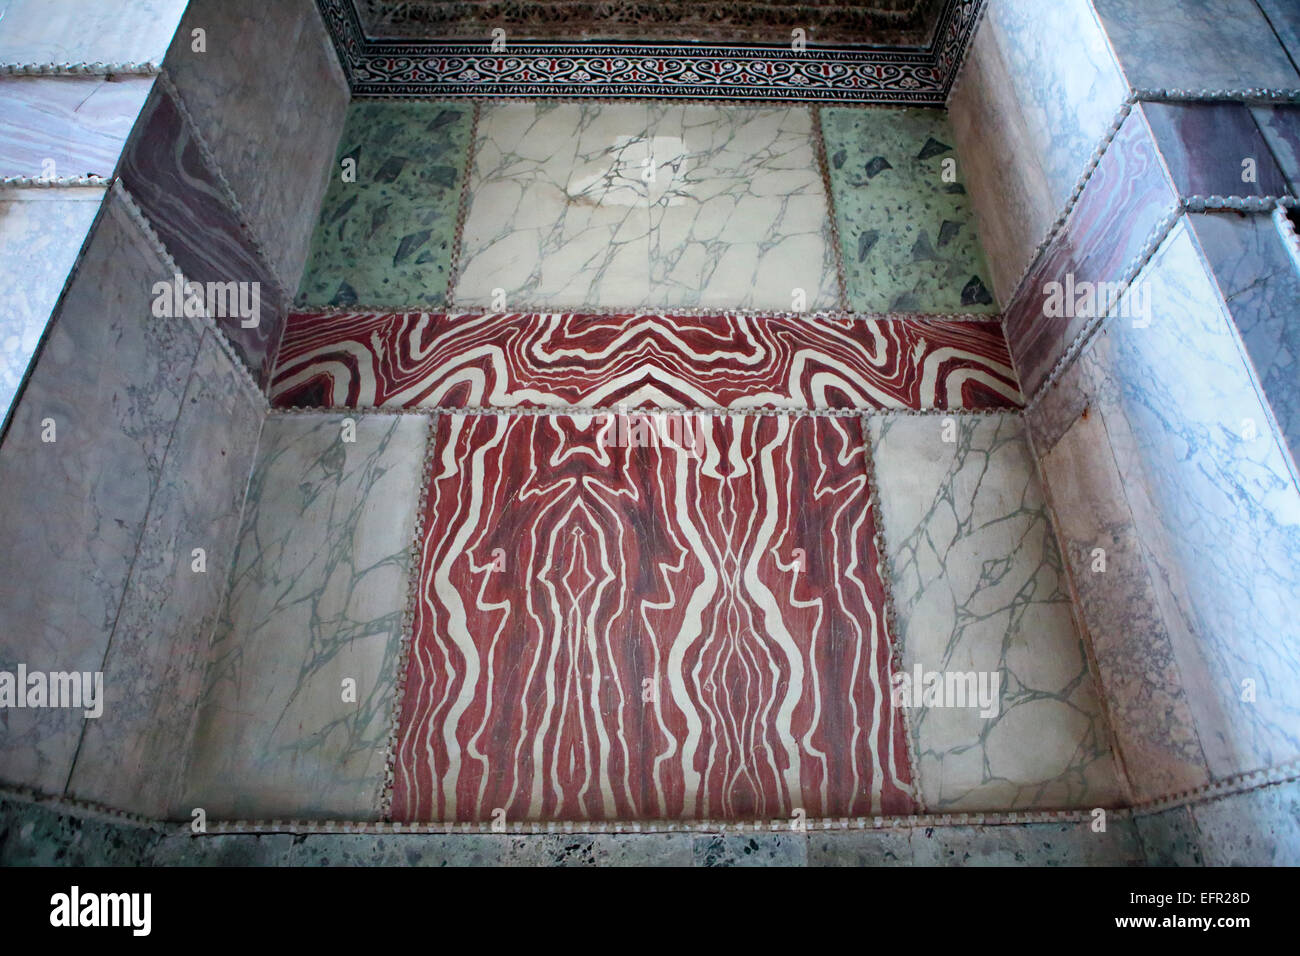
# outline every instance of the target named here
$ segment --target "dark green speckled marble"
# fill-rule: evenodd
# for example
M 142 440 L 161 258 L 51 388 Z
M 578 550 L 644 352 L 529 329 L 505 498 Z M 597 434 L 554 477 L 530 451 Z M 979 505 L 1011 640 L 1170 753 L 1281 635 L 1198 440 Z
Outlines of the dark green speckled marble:
M 391 307 L 438 306 L 445 304 L 458 209 L 466 163 L 472 119 L 471 105 L 418 102 L 363 101 L 351 105 L 338 152 L 334 175 L 323 203 L 298 299 L 303 305 L 354 305 Z M 355 182 L 344 181 L 344 160 L 356 160 Z
M 823 108 L 822 125 L 850 304 L 854 310 L 867 312 L 992 313 L 999 311 L 991 295 L 985 259 L 978 240 L 973 209 L 961 181 L 961 170 L 946 115 L 940 110 Z M 947 165 L 950 181 L 945 180 L 945 160 L 954 161 Z

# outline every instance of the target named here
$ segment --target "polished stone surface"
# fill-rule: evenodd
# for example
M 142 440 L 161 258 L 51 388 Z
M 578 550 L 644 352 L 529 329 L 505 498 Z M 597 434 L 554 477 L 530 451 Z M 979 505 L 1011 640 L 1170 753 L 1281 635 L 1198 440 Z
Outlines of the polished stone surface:
M 1128 92 L 1101 25 L 1087 0 L 993 0 L 975 38 L 949 106 L 964 179 L 971 194 L 998 299 L 1006 307 L 1019 278 L 1066 203 L 1099 142 L 1110 127 Z
M 1144 103 L 1142 108 L 1175 186 L 1181 196 L 1283 196 L 1289 193 L 1286 181 L 1248 107 L 1239 103 Z
M 1252 106 L 1251 111 L 1260 130 L 1289 184 L 1292 194 L 1300 196 L 1300 105 Z
M 92 176 L 111 177 L 116 169 L 121 151 L 155 81 L 153 77 L 135 76 L 113 77 L 87 77 L 0 76 L 0 177 L 58 178 Z
M 5 543 L 0 549 L 0 669 L 24 663 L 33 671 L 101 671 L 132 565 L 200 343 L 200 330 L 191 319 L 157 319 L 152 316 L 152 283 L 167 276 L 165 267 L 117 201 L 110 199 L 78 272 L 65 297 L 0 448 L 0 521 Z M 0 779 L 50 793 L 63 792 L 85 721 L 80 710 L 6 708 L 0 715 Z
M 1261 387 L 1294 461 L 1300 458 L 1300 264 L 1289 254 L 1282 235 L 1272 217 L 1227 215 L 1191 215 L 1189 221 L 1228 307 Z
M 333 161 L 350 96 L 330 40 L 312 0 L 192 0 L 165 66 L 238 201 L 252 233 L 260 241 L 274 273 L 291 294 L 298 288 L 326 186 L 340 171 Z M 206 31 L 206 52 L 194 52 L 191 32 L 198 27 Z
M 1296 88 L 1300 78 L 1256 0 L 1093 0 L 1130 84 L 1137 89 L 1195 89 Z
M 1150 327 L 1112 320 L 1094 342 L 1094 407 L 1102 416 L 1164 624 L 1168 632 L 1184 690 L 1211 774 L 1216 779 L 1276 765 L 1300 754 L 1300 631 L 1300 493 L 1278 438 L 1271 429 L 1240 341 L 1185 222 L 1180 222 L 1140 278 L 1154 304 Z M 1058 510 L 1070 505 L 1057 498 Z
M 178 805 L 197 701 L 202 690 L 209 641 L 225 595 L 243 501 L 265 410 L 245 384 L 243 377 L 209 331 L 205 336 L 186 391 L 105 658 L 105 714 L 88 722 L 67 789 L 69 796 L 159 818 L 184 817 L 188 811 Z M 196 566 L 195 548 L 203 549 L 202 564 Z
M 54 807 L 0 797 L 0 867 L 86 867 L 143 866 L 152 862 L 162 833 L 157 829 L 68 814 Z
M 1177 199 L 1140 107 L 1129 115 L 1096 169 L 1064 227 L 1026 276 L 1019 298 L 1008 306 L 1006 321 L 1007 338 L 1027 397 L 1035 394 L 1079 333 L 1107 312 L 1118 299 L 1118 284 L 1151 240 L 1162 220 L 1173 210 Z
M 1300 866 L 1300 781 L 1268 786 L 1190 807 L 1204 861 L 1207 866 Z
M 1256 0 L 1291 59 L 1293 63 L 1300 63 L 1300 7 L 1290 0 Z
M 0 420 L 6 418 L 100 206 L 105 192 L 102 188 L 77 187 L 50 189 L 0 189 L 0 300 L 6 304 L 0 326 Z
M 0 31 L 0 64 L 91 63 L 145 63 L 160 64 L 188 0 L 79 0 L 6 0 L 3 9 L 3 27 Z
M 1043 472 L 1079 609 L 1101 677 L 1101 688 L 1134 800 L 1148 800 L 1206 785 L 1210 779 L 1169 632 L 1165 625 L 1140 538 L 1125 492 L 1126 481 L 1114 459 L 1103 417 L 1085 406 L 1070 427 L 1042 458 Z M 1084 390 L 1094 390 L 1095 356 L 1089 351 L 1074 366 L 1085 380 Z
M 591 306 L 622 308 L 720 307 L 802 311 L 836 306 L 838 293 L 826 200 L 817 167 L 810 111 L 805 108 L 761 108 L 690 105 L 508 103 L 482 107 L 456 300 L 458 305 L 513 310 Z
M 1115 805 L 1120 796 L 1105 720 L 1072 615 L 1066 578 L 1020 418 L 1013 415 L 872 417 L 871 428 L 887 558 L 905 672 L 997 675 L 999 694 L 987 717 L 979 707 L 915 706 L 908 714 L 916 746 L 922 798 L 927 810 L 1060 809 Z
M 359 101 L 350 106 L 299 294 L 301 303 L 407 308 L 445 303 L 473 111 L 469 105 L 417 101 Z M 348 161 L 356 174 L 353 182 L 344 178 Z
M 1190 808 L 1183 806 L 1151 814 L 1136 815 L 1134 820 L 1143 848 L 1146 864 L 1150 866 L 1181 867 L 1202 866 L 1204 862 L 1199 843 L 1199 836 Z
M 215 631 L 188 779 L 188 803 L 206 810 L 210 819 L 277 817 L 375 819 L 384 775 L 412 541 L 427 423 L 419 416 L 272 416 L 265 424 L 246 503 L 228 603 Z
M 943 110 L 822 109 L 821 119 L 851 308 L 863 312 L 982 313 L 998 312 L 989 287 L 988 272 L 954 145 L 953 132 Z
M 196 135 L 170 92 L 158 85 L 145 108 L 122 159 L 121 179 L 187 280 L 202 283 L 239 283 L 238 299 L 215 304 L 213 319 L 236 349 L 260 386 L 267 385 L 287 308 L 270 269 L 228 201 L 217 171 L 211 167 L 199 146 Z

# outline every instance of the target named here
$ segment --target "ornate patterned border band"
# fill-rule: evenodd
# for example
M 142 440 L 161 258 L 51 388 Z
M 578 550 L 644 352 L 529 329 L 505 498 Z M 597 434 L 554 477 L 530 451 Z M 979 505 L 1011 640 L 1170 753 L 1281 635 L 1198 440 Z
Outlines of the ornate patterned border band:
M 943 106 L 986 0 L 948 0 L 931 47 L 908 50 L 861 46 L 811 46 L 799 53 L 785 46 L 745 45 L 636 44 L 602 41 L 568 43 L 536 42 L 509 44 L 503 51 L 492 51 L 492 42 L 379 40 L 365 36 L 352 0 L 316 0 L 355 96 L 674 98 L 836 103 L 888 103 Z

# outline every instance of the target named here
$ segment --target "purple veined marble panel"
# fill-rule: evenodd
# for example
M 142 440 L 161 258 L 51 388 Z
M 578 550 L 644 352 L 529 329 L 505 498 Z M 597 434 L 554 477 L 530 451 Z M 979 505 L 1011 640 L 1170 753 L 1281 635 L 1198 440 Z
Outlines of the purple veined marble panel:
M 0 177 L 48 177 L 113 176 L 124 145 L 154 82 L 154 77 L 134 76 L 115 78 L 72 76 L 13 76 L 0 78 Z
M 1100 283 L 1118 283 L 1177 200 L 1140 107 L 1130 114 L 1108 148 L 1062 230 L 1036 262 L 1006 313 L 1006 331 L 1024 395 L 1032 396 L 1046 379 L 1051 369 L 1078 333 L 1106 308 L 1112 289 L 1097 288 Z M 1095 293 L 1090 306 L 1087 291 Z M 1060 291 L 1059 299 L 1050 293 Z
M 1240 103 L 1145 103 L 1142 108 L 1176 187 L 1182 196 L 1278 196 L 1288 194 L 1286 181 L 1248 108 Z
M 1300 105 L 1274 105 L 1251 108 L 1253 115 L 1262 135 L 1266 141 L 1289 184 L 1293 194 L 1300 195 Z
M 215 318 L 253 373 L 260 386 L 267 383 L 286 308 L 268 265 L 263 261 L 229 203 L 215 171 L 206 163 L 194 134 L 169 93 L 160 85 L 151 97 L 122 159 L 122 182 L 139 205 L 187 280 L 204 283 L 258 283 L 259 309 L 257 325 L 246 328 L 238 314 Z

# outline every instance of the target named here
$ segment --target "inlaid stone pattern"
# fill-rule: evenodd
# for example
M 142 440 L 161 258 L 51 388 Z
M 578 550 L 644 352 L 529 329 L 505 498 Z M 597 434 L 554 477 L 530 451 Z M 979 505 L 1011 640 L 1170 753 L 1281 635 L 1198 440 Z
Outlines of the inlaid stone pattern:
M 871 429 L 889 569 L 906 674 L 926 681 L 925 674 L 973 674 L 989 693 L 975 706 L 972 697 L 912 698 L 909 718 L 917 753 L 917 774 L 925 807 L 930 811 L 1080 808 L 1115 805 L 1121 799 L 1106 724 L 1074 621 L 1061 556 L 1047 517 L 1042 492 L 1018 415 L 971 417 L 871 417 Z
M 998 311 L 989 287 L 988 272 L 976 230 L 975 217 L 962 180 L 953 133 L 942 110 L 863 110 L 828 108 L 821 114 L 850 306 L 866 312 L 991 313 Z
M 335 166 L 323 203 L 298 301 L 311 305 L 436 306 L 445 303 L 473 111 L 466 103 L 360 101 L 350 107 Z

